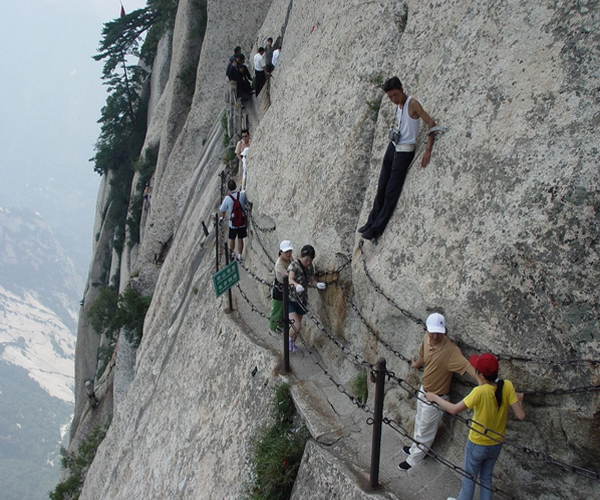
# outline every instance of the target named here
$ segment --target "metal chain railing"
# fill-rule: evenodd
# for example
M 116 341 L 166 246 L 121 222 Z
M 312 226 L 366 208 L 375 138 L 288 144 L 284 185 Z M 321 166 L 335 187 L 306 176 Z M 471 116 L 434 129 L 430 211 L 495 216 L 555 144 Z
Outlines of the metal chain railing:
M 443 457 L 432 448 L 427 447 L 416 441 L 400 423 L 390 418 L 384 417 L 383 422 L 393 430 L 400 434 L 414 443 L 429 456 L 444 466 L 456 472 L 462 476 L 471 480 L 481 487 L 503 496 L 512 500 L 518 500 L 517 498 L 507 492 L 502 490 L 496 486 L 484 484 L 477 478 L 459 466 L 451 462 Z
M 310 348 L 306 342 L 299 336 L 300 341 L 306 350 L 308 352 L 313 363 L 317 365 L 336 387 L 338 391 L 347 396 L 349 400 L 359 408 L 369 414 L 373 414 L 372 409 L 368 405 L 352 394 L 340 383 L 336 381 L 332 374 L 328 370 L 319 359 L 316 359 L 316 355 Z M 368 363 L 363 366 L 368 366 L 372 369 L 374 365 Z
M 388 378 L 394 380 L 401 388 L 420 401 L 425 404 L 438 406 L 439 410 L 447 414 L 452 418 L 462 423 L 469 429 L 498 443 L 502 443 L 535 458 L 540 461 L 557 466 L 565 470 L 576 473 L 594 481 L 600 482 L 600 473 L 593 471 L 557 460 L 547 453 L 542 451 L 536 450 L 509 440 L 504 435 L 486 427 L 480 423 L 470 418 L 466 418 L 459 415 L 454 415 L 445 411 L 435 403 L 431 403 L 421 396 L 423 392 L 391 371 L 385 371 Z
M 448 413 L 451 417 L 464 424 L 471 430 L 487 437 L 493 441 L 509 446 L 535 458 L 540 461 L 553 465 L 595 481 L 600 482 L 600 473 L 586 469 L 555 459 L 547 453 L 507 440 L 505 436 L 482 425 L 472 419 Z M 326 336 L 332 342 L 346 355 L 350 357 L 352 362 L 362 367 L 367 367 L 372 373 L 375 365 L 368 362 L 359 354 L 352 352 L 348 347 L 337 340 L 314 315 L 311 311 L 307 309 L 307 315 Z M 311 360 L 324 372 L 340 392 L 344 393 L 352 402 L 364 410 L 364 405 L 354 396 L 346 390 L 342 384 L 338 383 L 327 369 L 319 360 L 315 360 L 315 355 L 304 340 L 299 337 L 302 343 L 311 356 Z M 404 390 L 429 406 L 433 404 L 422 398 L 420 389 L 398 376 L 394 372 L 385 370 L 386 376 L 394 381 Z M 524 393 L 544 395 L 587 392 L 589 390 L 600 390 L 597 386 L 584 387 L 569 390 L 559 389 L 552 391 L 528 391 Z M 428 453 L 444 465 L 472 479 L 470 474 L 439 456 L 434 450 L 429 449 Z M 253 311 L 259 314 L 265 319 L 269 319 L 267 315 L 258 309 L 237 284 L 238 289 Z M 258 278 L 245 264 L 241 266 L 258 282 L 269 285 L 266 281 Z M 498 488 L 492 490 L 503 494 Z M 394 422 L 387 419 L 387 423 Z M 411 436 L 406 437 L 414 441 Z M 372 413 L 370 409 L 365 410 Z M 487 487 L 478 483 L 483 487 Z
M 586 358 L 576 359 L 553 359 L 545 357 L 520 356 L 508 354 L 492 352 L 492 354 L 500 360 L 527 362 L 560 366 L 563 365 L 577 365 L 581 366 L 588 365 L 596 365 L 600 364 L 600 359 L 590 359 Z M 377 293 L 381 295 L 390 305 L 402 313 L 404 316 L 418 325 L 425 326 L 425 322 L 398 304 L 384 292 L 371 275 L 368 270 L 366 262 L 363 255 L 362 263 L 365 275 L 370 283 Z M 479 347 L 471 345 L 458 339 L 454 342 L 460 346 L 470 349 L 476 352 L 483 352 L 484 350 Z M 363 246 L 361 241 L 359 247 L 362 255 Z

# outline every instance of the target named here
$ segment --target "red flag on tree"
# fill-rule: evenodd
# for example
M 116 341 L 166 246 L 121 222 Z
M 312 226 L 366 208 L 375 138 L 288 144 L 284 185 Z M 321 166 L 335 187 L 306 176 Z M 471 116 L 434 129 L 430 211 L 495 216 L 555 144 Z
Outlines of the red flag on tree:
M 120 16 L 121 18 L 125 16 L 126 14 L 123 6 L 121 3 L 121 7 Z

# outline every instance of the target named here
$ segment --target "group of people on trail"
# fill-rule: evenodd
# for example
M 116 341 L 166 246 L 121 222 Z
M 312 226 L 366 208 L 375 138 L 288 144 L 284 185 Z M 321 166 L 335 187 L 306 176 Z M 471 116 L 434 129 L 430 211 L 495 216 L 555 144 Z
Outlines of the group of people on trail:
M 467 360 L 456 345 L 446 335 L 446 324 L 444 316 L 433 312 L 426 320 L 426 333 L 417 356 L 413 360 L 411 366 L 415 369 L 423 368 L 422 382 L 418 394 L 412 446 L 403 446 L 402 451 L 408 457 L 398 465 L 399 470 L 407 472 L 425 458 L 433 443 L 445 411 L 453 415 L 468 409 L 474 410 L 473 420 L 466 446 L 463 469 L 481 484 L 480 500 L 492 500 L 492 471 L 501 451 L 504 438 L 509 406 L 520 421 L 525 418 L 522 393 L 516 393 L 512 382 L 499 378 L 499 366 L 497 358 L 491 354 L 474 355 Z M 450 403 L 449 398 L 453 372 L 463 376 L 467 372 L 478 385 L 459 403 Z M 473 500 L 476 482 L 468 477 L 463 477 L 461 490 L 457 499 L 449 496 L 448 500 Z
M 230 82 L 235 82 L 237 90 L 237 97 L 243 101 L 249 99 L 254 92 L 257 97 L 266 83 L 267 76 L 271 74 L 279 57 L 281 51 L 280 47 L 275 48 L 273 45 L 273 39 L 269 36 L 265 46 L 259 47 L 257 53 L 253 56 L 254 75 L 253 79 L 247 66 L 245 57 L 240 46 L 235 47 L 234 53 L 230 58 L 226 71 L 226 75 Z M 252 81 L 254 84 L 254 91 L 252 87 Z
M 476 482 L 481 485 L 480 500 L 492 500 L 492 472 L 503 445 L 509 406 L 519 420 L 524 420 L 523 393 L 516 393 L 511 381 L 499 379 L 499 366 L 497 358 L 493 354 L 472 355 L 468 361 L 456 345 L 446 335 L 446 323 L 443 314 L 433 313 L 426 319 L 426 332 L 417 355 L 411 365 L 413 369 L 423 368 L 422 382 L 418 393 L 412 445 L 401 448 L 407 459 L 397 464 L 400 471 L 407 472 L 425 458 L 433 443 L 445 411 L 453 415 L 468 409 L 475 411 L 465 450 L 464 468 L 468 476 L 462 479 L 462 487 L 457 499 L 449 496 L 448 500 L 473 500 Z M 376 195 L 366 223 L 358 229 L 364 239 L 375 240 L 383 233 L 398 202 L 408 170 L 414 158 L 421 119 L 429 128 L 426 147 L 420 166 L 425 167 L 429 164 L 434 142 L 435 122 L 417 100 L 405 93 L 401 81 L 395 76 L 382 84 L 382 89 L 396 108 L 396 126 L 387 134 L 390 140 L 383 158 Z M 282 323 L 283 311 L 283 279 L 287 274 L 289 281 L 290 353 L 298 350 L 295 343 L 307 310 L 309 284 L 323 291 L 327 285 L 316 280 L 313 264 L 315 249 L 309 245 L 303 246 L 298 257 L 293 259 L 293 248 L 290 240 L 283 240 L 280 245 L 278 258 L 276 262 L 269 326 L 270 333 L 275 336 Z M 234 200 L 237 195 L 245 208 L 245 196 L 237 194 L 235 182 L 230 180 L 229 187 L 231 192 L 221 206 L 221 211 L 230 211 L 229 246 L 233 251 L 236 235 L 239 239 L 239 259 L 242 252 L 246 228 L 232 227 L 231 223 Z M 453 372 L 463 376 L 467 372 L 477 385 L 463 400 L 455 404 L 449 401 Z M 255 59 L 255 67 L 268 69 L 266 60 L 257 65 Z M 261 59 L 265 52 L 261 47 L 257 55 Z M 261 88 L 257 81 L 257 94 Z
M 314 247 L 305 244 L 301 249 L 299 257 L 293 261 L 292 254 L 293 248 L 290 240 L 285 240 L 280 243 L 279 255 L 275 265 L 275 278 L 271 295 L 272 299 L 269 326 L 269 330 L 272 335 L 277 335 L 277 331 L 280 327 L 283 317 L 283 285 L 284 277 L 288 275 L 289 283 L 289 299 L 288 312 L 291 325 L 289 343 L 289 351 L 293 352 L 298 350 L 295 342 L 302 327 L 302 318 L 307 313 L 308 297 L 308 288 L 310 284 L 321 290 L 325 290 L 327 285 L 323 282 L 318 282 L 316 278 L 313 263 L 316 253 Z

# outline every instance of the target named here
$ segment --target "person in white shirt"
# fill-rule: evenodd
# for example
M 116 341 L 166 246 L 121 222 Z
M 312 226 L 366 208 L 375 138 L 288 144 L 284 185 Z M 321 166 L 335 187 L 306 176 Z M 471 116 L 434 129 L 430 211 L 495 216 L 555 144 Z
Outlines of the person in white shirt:
M 276 65 L 278 58 L 280 54 L 281 50 L 280 48 L 276 48 L 273 52 L 272 59 L 272 63 L 273 67 Z
M 265 51 L 264 47 L 260 47 L 254 57 L 255 83 L 255 92 L 256 96 L 258 96 L 266 81 L 266 72 L 265 74 L 266 63 L 265 56 L 264 58 Z
M 388 133 L 390 142 L 384 155 L 375 199 L 367 223 L 357 230 L 366 239 L 373 240 L 381 235 L 393 213 L 401 193 L 405 178 L 415 154 L 415 145 L 421 119 L 427 124 L 430 130 L 435 127 L 435 122 L 423 109 L 420 103 L 415 99 L 405 94 L 401 82 L 398 77 L 392 77 L 383 84 L 382 88 L 392 103 L 396 105 L 396 114 L 399 125 Z M 421 162 L 421 167 L 426 167 L 430 160 L 434 138 L 434 134 L 429 132 L 426 149 Z

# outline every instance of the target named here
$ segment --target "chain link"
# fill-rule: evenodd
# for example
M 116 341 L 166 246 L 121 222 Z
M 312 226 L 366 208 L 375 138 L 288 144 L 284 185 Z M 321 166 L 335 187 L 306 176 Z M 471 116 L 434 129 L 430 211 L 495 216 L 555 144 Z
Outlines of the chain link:
M 600 364 L 600 359 L 590 359 L 586 358 L 576 359 L 554 359 L 543 357 L 533 357 L 521 356 L 499 353 L 491 353 L 500 360 L 537 363 L 561 366 L 566 365 L 577 365 L 581 366 L 590 365 L 596 365 Z M 419 325 L 425 326 L 425 322 L 397 304 L 394 300 L 385 293 L 369 273 L 363 251 L 363 242 L 361 241 L 359 248 L 363 257 L 363 268 L 365 275 L 375 291 L 385 298 L 387 302 L 402 313 L 408 319 Z M 455 342 L 460 347 L 464 347 L 476 352 L 481 352 L 485 350 L 457 339 Z
M 388 378 L 394 380 L 405 391 L 423 403 L 430 406 L 435 405 L 441 411 L 447 414 L 452 418 L 464 424 L 468 429 L 488 438 L 493 441 L 509 446 L 535 458 L 540 461 L 557 466 L 565 470 L 576 473 L 594 481 L 600 482 L 600 473 L 557 460 L 545 452 L 533 449 L 515 442 L 506 439 L 504 435 L 486 427 L 470 418 L 466 418 L 459 415 L 454 415 L 443 410 L 439 405 L 432 403 L 421 397 L 422 391 L 411 384 L 407 381 L 397 376 L 394 372 L 386 371 Z
M 392 419 L 385 417 L 381 420 L 392 429 L 417 445 L 418 448 L 444 466 L 454 471 L 477 484 L 482 488 L 492 491 L 512 500 L 518 500 L 517 498 L 510 494 L 493 485 L 491 486 L 484 484 L 477 478 L 462 468 L 446 459 L 433 449 L 425 446 L 421 443 L 417 442 L 400 423 Z

